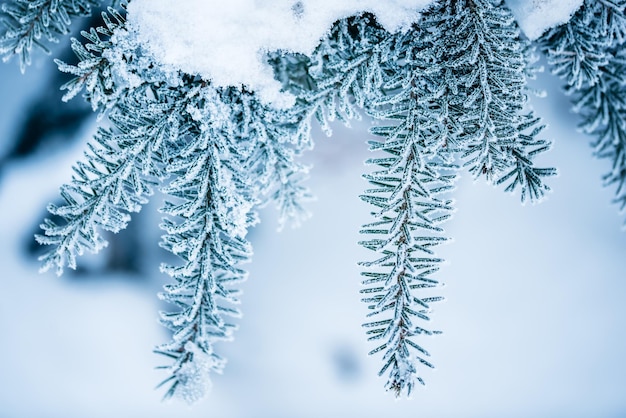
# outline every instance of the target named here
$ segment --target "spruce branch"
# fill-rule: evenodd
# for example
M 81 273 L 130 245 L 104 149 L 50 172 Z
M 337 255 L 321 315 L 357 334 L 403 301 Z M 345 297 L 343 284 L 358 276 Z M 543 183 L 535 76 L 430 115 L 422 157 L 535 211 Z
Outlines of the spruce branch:
M 89 42 L 83 44 L 75 38 L 71 38 L 71 47 L 79 62 L 75 65 L 71 65 L 55 58 L 59 71 L 76 76 L 61 86 L 61 90 L 67 90 L 63 97 L 63 101 L 69 101 L 83 90 L 85 100 L 91 104 L 93 111 L 100 110 L 101 115 L 107 110 L 113 107 L 127 86 L 120 85 L 114 81 L 114 64 L 106 57 L 110 56 L 110 51 L 118 47 L 111 40 L 117 30 L 124 30 L 126 21 L 125 17 L 113 8 L 109 8 L 108 13 L 102 12 L 102 18 L 105 25 L 89 31 L 82 31 L 81 35 Z
M 99 6 L 100 1 L 96 0 L 11 0 L 2 4 L 0 16 L 0 55 L 5 62 L 15 55 L 19 56 L 20 69 L 23 74 L 26 68 L 31 62 L 31 52 L 34 45 L 46 53 L 50 52 L 45 42 L 54 43 L 59 43 L 58 35 L 65 35 L 69 33 L 72 21 L 76 18 L 91 15 L 92 9 Z
M 371 319 L 363 325 L 367 330 L 368 339 L 380 344 L 369 353 L 383 352 L 383 365 L 378 375 L 388 374 L 386 388 L 398 396 L 411 393 L 416 383 L 424 383 L 417 366 L 434 367 L 426 358 L 430 354 L 415 340 L 421 337 L 436 334 L 440 332 L 427 330 L 420 322 L 429 320 L 430 304 L 442 299 L 437 297 L 420 296 L 421 290 L 436 287 L 439 282 L 430 276 L 437 271 L 442 260 L 434 255 L 433 248 L 445 242 L 440 224 L 448 219 L 452 210 L 452 201 L 440 197 L 452 188 L 455 174 L 443 174 L 454 167 L 435 156 L 429 155 L 420 142 L 421 125 L 415 129 L 418 133 L 397 130 L 393 135 L 377 130 L 384 138 L 384 142 L 370 142 L 370 150 L 387 152 L 384 157 L 370 159 L 366 163 L 378 165 L 380 169 L 364 177 L 374 186 L 360 198 L 378 208 L 373 214 L 374 222 L 364 225 L 360 232 L 371 237 L 359 243 L 377 254 L 379 258 L 374 261 L 360 263 L 366 270 L 361 274 L 365 277 L 362 301 L 368 304 Z
M 85 155 L 86 160 L 76 164 L 72 181 L 60 189 L 65 203 L 61 206 L 50 205 L 48 209 L 51 214 L 59 216 L 65 221 L 60 225 L 47 218 L 41 226 L 45 234 L 35 236 L 39 243 L 54 247 L 40 258 L 43 272 L 55 266 L 59 276 L 65 266 L 76 269 L 76 256 L 88 251 L 97 253 L 108 244 L 100 234 L 100 229 L 117 232 L 127 227 L 132 212 L 138 212 L 153 192 L 153 188 L 164 175 L 162 171 L 163 158 L 168 158 L 163 139 L 178 135 L 177 108 L 165 103 L 146 103 L 143 99 L 146 92 L 138 88 L 121 103 L 110 116 L 112 127 L 107 129 L 100 128 Z
M 274 202 L 279 214 L 279 230 L 288 223 L 292 226 L 298 226 L 311 216 L 305 204 L 313 199 L 313 194 L 304 184 L 307 179 L 310 167 L 298 162 L 298 157 L 302 154 L 301 144 L 310 142 L 310 136 L 305 142 L 298 138 L 302 135 L 302 124 L 309 123 L 300 119 L 292 120 L 282 118 L 272 109 L 267 109 L 252 101 L 253 108 L 252 119 L 248 125 L 251 130 L 246 134 L 255 137 L 254 148 L 249 156 L 245 156 L 244 164 L 254 180 L 254 186 L 257 194 L 261 200 L 261 206 Z
M 593 13 L 589 13 L 589 8 L 583 8 L 584 12 L 579 12 L 572 20 L 559 30 L 553 30 L 550 36 L 555 39 L 547 51 L 548 61 L 553 67 L 552 73 L 566 79 L 568 85 L 576 89 L 580 88 L 585 84 L 595 84 L 597 80 L 599 67 L 607 65 L 607 56 L 601 53 L 606 40 L 589 26 Z
M 245 237 L 247 228 L 257 221 L 252 211 L 257 202 L 245 175 L 244 168 L 231 153 L 239 147 L 229 119 L 221 118 L 220 106 L 226 113 L 232 110 L 225 106 L 219 93 L 210 87 L 203 87 L 191 108 L 195 124 L 188 133 L 187 140 L 167 168 L 174 178 L 162 191 L 172 197 L 161 210 L 168 216 L 160 226 L 166 232 L 161 246 L 182 259 L 182 266 L 163 265 L 162 270 L 174 279 L 175 283 L 165 286 L 161 298 L 177 306 L 178 311 L 161 314 L 161 322 L 175 333 L 171 341 L 156 348 L 156 352 L 175 359 L 173 364 L 165 367 L 171 375 L 162 383 L 170 385 L 165 397 L 179 396 L 191 404 L 203 397 L 210 387 L 210 373 L 221 373 L 226 361 L 214 351 L 214 344 L 219 341 L 229 341 L 236 326 L 228 321 L 227 317 L 240 317 L 239 310 L 229 305 L 239 304 L 239 292 L 230 287 L 246 279 L 247 273 L 238 266 L 251 257 L 251 248 Z
M 626 33 L 626 0 L 586 0 L 583 5 L 567 23 L 551 29 L 538 40 L 552 68 L 552 73 L 565 80 L 567 84 L 566 91 L 570 93 L 583 87 L 593 85 L 597 82 L 602 72 L 602 68 L 606 66 L 611 58 L 611 46 L 616 43 L 620 44 L 624 42 Z
M 626 57 L 623 50 L 626 39 L 626 0 L 587 1 L 569 22 L 551 30 L 538 41 L 552 66 L 552 72 L 567 82 L 564 88 L 565 92 L 571 96 L 574 111 L 582 116 L 581 128 L 585 132 L 596 136 L 596 140 L 591 143 L 596 157 L 611 160 L 611 170 L 602 177 L 604 186 L 616 185 L 614 201 L 622 212 L 626 207 L 626 124 L 625 119 L 626 107 Z
M 302 89 L 294 111 L 302 113 L 307 120 L 312 114 L 327 135 L 332 133 L 329 122 L 338 120 L 349 126 L 349 120 L 359 118 L 359 108 L 367 108 L 369 98 L 376 94 L 382 82 L 382 73 L 381 62 L 383 62 L 381 43 L 392 35 L 380 27 L 373 16 L 367 14 L 341 20 L 334 25 L 329 35 L 323 39 L 320 45 L 311 56 L 308 70 L 313 86 L 312 90 Z
M 604 186 L 616 186 L 614 200 L 622 213 L 626 208 L 626 57 L 622 49 L 613 56 L 607 65 L 601 68 L 602 72 L 597 82 L 593 85 L 582 88 L 572 96 L 575 111 L 581 114 L 582 118 L 580 125 L 584 132 L 594 135 L 596 139 L 591 143 L 595 157 L 609 159 L 611 164 L 610 170 L 602 178 Z
M 452 201 L 444 198 L 453 186 L 456 168 L 447 149 L 447 128 L 441 121 L 441 114 L 425 83 L 422 56 L 411 49 L 390 47 L 418 41 L 399 42 L 391 41 L 385 45 L 394 53 L 404 54 L 401 60 L 390 60 L 385 72 L 385 80 L 377 100 L 372 101 L 370 112 L 374 117 L 388 122 L 371 129 L 372 133 L 381 137 L 382 141 L 370 141 L 370 150 L 386 154 L 367 160 L 366 164 L 377 166 L 377 170 L 364 176 L 372 186 L 360 198 L 377 209 L 371 213 L 375 220 L 363 226 L 360 232 L 369 238 L 359 243 L 378 254 L 377 260 L 359 263 L 364 267 L 363 300 L 371 311 L 364 326 L 367 330 L 368 339 L 379 344 L 369 354 L 383 352 L 383 364 L 378 375 L 387 374 L 386 388 L 397 396 L 410 395 L 417 383 L 424 384 L 419 368 L 423 366 L 433 368 L 432 363 L 426 359 L 430 354 L 418 341 L 421 337 L 438 334 L 422 325 L 422 321 L 428 321 L 432 303 L 443 299 L 424 294 L 423 290 L 438 287 L 438 281 L 432 277 L 443 260 L 434 254 L 434 248 L 446 241 L 441 224 L 450 217 L 453 210 Z M 406 39 L 419 39 L 409 34 Z
M 523 114 L 528 102 L 526 84 L 529 68 L 533 62 L 532 49 L 521 40 L 518 28 L 511 13 L 500 0 L 439 0 L 425 15 L 423 27 L 426 34 L 426 51 L 422 53 L 431 65 L 424 67 L 430 81 L 430 91 L 434 92 L 452 143 L 469 170 L 476 178 L 483 176 L 497 184 L 504 183 L 514 175 L 518 179 L 505 189 L 510 192 L 520 186 L 522 199 L 540 200 L 549 189 L 543 178 L 556 174 L 555 168 L 534 168 L 533 159 L 540 153 L 549 149 L 549 141 L 533 139 L 540 131 L 532 127 L 540 122 L 531 114 Z

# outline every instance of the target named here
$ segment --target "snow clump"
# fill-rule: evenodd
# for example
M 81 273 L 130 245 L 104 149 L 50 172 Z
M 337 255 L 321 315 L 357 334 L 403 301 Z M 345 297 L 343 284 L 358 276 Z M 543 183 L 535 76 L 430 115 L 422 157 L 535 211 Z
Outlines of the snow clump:
M 367 11 L 375 14 L 379 22 L 388 30 L 392 32 L 405 28 L 418 19 L 420 10 L 429 4 L 430 0 L 237 0 L 220 1 L 195 0 L 133 0 L 128 6 L 128 26 L 158 62 L 211 81 L 217 86 L 243 86 L 258 93 L 263 101 L 282 107 L 290 105 L 294 98 L 280 92 L 280 83 L 274 79 L 272 68 L 263 60 L 266 52 L 280 50 L 297 53 L 310 54 L 337 20 Z
M 201 0 L 134 0 L 128 4 L 128 29 L 163 68 L 165 72 L 180 71 L 210 80 L 217 87 L 236 86 L 255 91 L 263 101 L 278 107 L 289 107 L 295 99 L 289 94 L 280 92 L 280 83 L 274 79 L 272 68 L 265 62 L 265 54 L 270 51 L 283 51 L 310 55 L 336 20 L 370 11 L 388 31 L 393 32 L 407 28 L 419 20 L 419 12 L 430 4 L 432 0 L 236 0 L 221 1 Z M 523 31 L 532 40 L 538 37 L 549 28 L 566 22 L 581 5 L 583 0 L 507 0 Z
M 583 4 L 583 0 L 507 0 L 507 4 L 515 16 L 520 27 L 524 33 L 530 40 L 534 40 L 538 38 L 550 28 L 566 23 Z

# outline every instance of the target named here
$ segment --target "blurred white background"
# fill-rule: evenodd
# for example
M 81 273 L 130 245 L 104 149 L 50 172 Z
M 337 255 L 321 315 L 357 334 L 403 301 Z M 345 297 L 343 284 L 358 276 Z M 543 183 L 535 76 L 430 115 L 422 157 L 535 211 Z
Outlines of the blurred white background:
M 558 166 L 561 176 L 549 180 L 554 191 L 542 204 L 521 206 L 518 198 L 464 175 L 455 193 L 457 213 L 445 226 L 455 241 L 439 251 L 449 262 L 436 277 L 447 285 L 440 292 L 448 301 L 436 305 L 432 326 L 445 334 L 423 342 L 438 369 L 424 372 L 427 387 L 418 389 L 410 400 L 397 400 L 383 390 L 384 381 L 376 376 L 381 359 L 365 355 L 371 348 L 361 327 L 367 308 L 359 301 L 360 275 L 356 263 L 372 256 L 357 244 L 359 227 L 368 220 L 369 209 L 357 196 L 368 186 L 360 177 L 367 152 L 367 122 L 355 123 L 351 131 L 338 125 L 331 140 L 317 134 L 317 147 L 307 158 L 315 165 L 309 183 L 318 199 L 309 206 L 315 216 L 300 228 L 276 233 L 276 216 L 271 207 L 262 212 L 263 223 L 249 234 L 256 250 L 243 299 L 244 316 L 234 342 L 217 347 L 229 361 L 223 376 L 216 376 L 210 398 L 192 408 L 180 403 L 161 403 L 162 390 L 153 389 L 164 375 L 154 368 L 164 360 L 151 353 L 153 346 L 167 340 L 168 334 L 155 320 L 161 306 L 155 295 L 168 278 L 157 271 L 164 252 L 158 248 L 158 202 L 145 208 L 133 229 L 122 233 L 120 241 L 138 242 L 139 253 L 131 253 L 135 268 L 106 270 L 125 250 L 106 249 L 98 258 L 83 258 L 84 271 L 57 277 L 50 273 L 39 275 L 32 235 L 45 215 L 45 204 L 58 198 L 58 187 L 71 178 L 71 165 L 79 156 L 93 129 L 93 121 L 83 124 L 73 142 L 58 134 L 25 158 L 4 161 L 21 126 L 27 121 L 30 106 L 52 88 L 54 67 L 49 58 L 41 56 L 23 77 L 14 62 L 0 66 L 0 156 L 0 354 L 0 417 L 91 417 L 353 417 L 626 417 L 626 234 L 619 229 L 624 219 L 610 203 L 613 189 L 602 189 L 600 178 L 610 162 L 591 159 L 590 138 L 576 131 L 577 117 L 569 112 L 569 100 L 558 91 L 559 81 L 548 74 L 541 75 L 537 85 L 548 90 L 548 99 L 533 99 L 533 106 L 549 125 L 544 135 L 555 140 L 554 148 L 539 163 Z M 55 101 L 46 105 L 55 108 L 69 105 Z

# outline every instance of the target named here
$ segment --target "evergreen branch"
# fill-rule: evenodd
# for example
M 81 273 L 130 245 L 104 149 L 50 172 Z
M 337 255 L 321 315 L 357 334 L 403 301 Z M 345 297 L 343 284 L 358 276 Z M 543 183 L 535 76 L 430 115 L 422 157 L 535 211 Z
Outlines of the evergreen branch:
M 526 81 L 532 61 L 532 50 L 520 38 L 519 31 L 511 13 L 500 0 L 440 0 L 426 13 L 423 26 L 426 33 L 426 52 L 421 52 L 428 60 L 424 70 L 428 76 L 429 89 L 432 93 L 435 107 L 440 108 L 440 119 L 449 131 L 445 138 L 450 139 L 450 150 L 455 149 L 464 160 L 464 164 L 475 177 L 484 176 L 498 185 L 514 177 L 516 179 L 504 190 L 511 191 L 520 187 L 522 199 L 538 200 L 550 189 L 544 182 L 544 177 L 556 174 L 556 169 L 534 167 L 533 159 L 538 154 L 549 149 L 549 142 L 533 138 L 541 131 L 533 128 L 539 121 L 530 114 L 524 116 L 522 112 L 527 105 Z
M 233 113 L 233 120 L 238 121 L 238 126 L 234 135 L 242 139 L 237 141 L 238 147 L 233 153 L 245 168 L 252 183 L 255 195 L 260 199 L 260 205 L 266 205 L 273 200 L 279 212 L 279 230 L 287 223 L 297 227 L 311 215 L 304 205 L 313 198 L 311 191 L 303 184 L 308 178 L 309 167 L 297 162 L 297 158 L 310 143 L 309 120 L 303 119 L 302 114 L 298 115 L 283 112 L 261 104 L 253 94 L 244 93 L 235 95 L 234 99 L 229 102 Z
M 364 176 L 371 185 L 360 198 L 373 206 L 372 221 L 361 227 L 361 245 L 377 254 L 363 263 L 362 300 L 370 310 L 364 326 L 368 340 L 377 342 L 370 354 L 382 353 L 381 375 L 387 375 L 386 388 L 397 396 L 410 395 L 417 383 L 423 384 L 422 366 L 433 368 L 420 337 L 439 334 L 422 324 L 430 319 L 431 305 L 443 299 L 427 292 L 439 285 L 435 275 L 443 261 L 435 252 L 447 240 L 442 224 L 452 216 L 453 204 L 447 197 L 456 179 L 458 157 L 475 177 L 483 176 L 510 191 L 521 189 L 521 199 L 540 200 L 548 189 L 543 179 L 556 173 L 555 169 L 535 167 L 533 159 L 550 147 L 550 142 L 537 138 L 542 128 L 540 120 L 525 111 L 531 49 L 522 41 L 512 16 L 500 0 L 438 0 L 415 28 L 394 34 L 385 31 L 369 13 L 339 21 L 311 57 L 274 53 L 269 57 L 284 90 L 296 95 L 296 106 L 288 111 L 269 108 L 243 87 L 216 89 L 211 83 L 158 64 L 125 28 L 124 17 L 110 8 L 103 27 L 82 33 L 88 43 L 71 42 L 80 63 L 72 66 L 57 60 L 60 70 L 76 76 L 65 85 L 67 101 L 83 90 L 94 109 L 111 110 L 112 128 L 99 130 L 83 162 L 76 163 L 74 179 L 60 191 L 66 203 L 49 211 L 65 219 L 61 226 L 46 219 L 38 242 L 55 246 L 42 259 L 44 269 L 76 266 L 76 256 L 87 250 L 95 252 L 106 245 L 100 229 L 117 232 L 129 223 L 130 213 L 139 211 L 156 185 L 170 179 L 160 190 L 169 196 L 161 211 L 167 216 L 160 225 L 165 234 L 160 245 L 180 259 L 178 264 L 163 264 L 161 269 L 173 279 L 158 297 L 174 305 L 173 312 L 161 312 L 161 322 L 173 332 L 172 339 L 154 350 L 168 358 L 165 397 L 178 396 L 191 403 L 201 399 L 209 389 L 211 373 L 222 372 L 226 360 L 214 351 L 216 342 L 232 340 L 240 293 L 234 286 L 248 277 L 241 267 L 253 253 L 245 234 L 258 221 L 256 207 L 273 199 L 279 208 L 281 226 L 287 219 L 295 223 L 307 215 L 303 204 L 311 195 L 303 184 L 308 170 L 296 157 L 312 146 L 310 131 L 313 117 L 330 134 L 329 122 L 338 119 L 346 123 L 363 109 L 383 124 L 370 130 L 382 140 L 370 142 L 370 150 L 378 153 L 366 162 L 378 168 Z M 582 92 L 581 107 L 593 105 L 596 112 L 586 113 L 585 129 L 598 133 L 597 155 L 613 158 L 614 168 L 605 181 L 618 184 L 618 196 L 626 206 L 626 158 L 622 69 L 615 67 L 589 85 L 597 89 Z M 606 12 L 594 13 L 607 37 L 623 40 L 623 4 L 626 0 L 601 0 Z M 19 22 L 44 22 L 46 13 L 36 7 L 55 9 L 64 2 L 11 0 L 33 13 Z M 590 79 L 586 64 L 554 58 L 563 74 L 577 71 L 573 81 Z M 619 64 L 613 51 L 600 60 L 589 52 L 591 70 Z M 39 23 L 32 23 L 36 35 L 20 34 L 36 43 Z M 19 10 L 6 7 L 10 16 L 16 22 Z M 0 49 L 11 39 L 8 30 L 0 41 Z M 31 49 L 22 47 L 23 68 Z
M 596 136 L 596 140 L 591 143 L 596 157 L 609 159 L 611 163 L 611 170 L 602 177 L 605 186 L 616 185 L 614 201 L 622 212 L 626 209 L 626 57 L 622 50 L 611 59 L 606 67 L 601 68 L 600 76 L 594 85 L 584 87 L 573 95 L 574 110 L 581 114 L 582 118 L 581 127 L 585 132 Z
M 386 388 L 397 396 L 410 395 L 416 383 L 425 384 L 418 370 L 421 365 L 431 368 L 435 366 L 425 359 L 430 354 L 415 341 L 419 336 L 439 334 L 418 324 L 429 319 L 430 303 L 441 298 L 418 297 L 419 291 L 437 286 L 438 282 L 430 276 L 438 270 L 442 260 L 434 256 L 434 248 L 443 242 L 441 223 L 448 219 L 453 209 L 452 201 L 440 198 L 451 190 L 455 177 L 455 166 L 449 162 L 445 140 L 447 129 L 440 122 L 438 110 L 431 107 L 432 101 L 420 81 L 423 73 L 418 57 L 409 55 L 402 60 L 394 60 L 396 67 L 388 69 L 389 80 L 382 84 L 386 95 L 374 101 L 371 111 L 377 118 L 396 121 L 390 125 L 375 128 L 371 131 L 384 140 L 370 142 L 370 151 L 385 151 L 385 157 L 369 159 L 366 163 L 378 166 L 379 170 L 365 176 L 372 186 L 361 198 L 377 208 L 372 214 L 376 221 L 364 225 L 360 232 L 369 237 L 359 243 L 378 254 L 378 260 L 359 263 L 365 268 L 362 294 L 371 311 L 367 316 L 372 319 L 363 325 L 367 330 L 368 340 L 377 341 L 378 346 L 368 354 L 383 352 L 383 365 L 378 375 L 388 374 Z
M 84 45 L 74 38 L 71 39 L 71 48 L 79 60 L 78 65 L 70 65 L 58 59 L 54 59 L 60 71 L 74 75 L 75 77 L 61 86 L 61 90 L 67 90 L 63 97 L 63 101 L 69 101 L 84 89 L 85 91 L 84 97 L 91 105 L 94 111 L 100 109 L 101 114 L 114 106 L 117 100 L 123 93 L 125 88 L 114 81 L 114 64 L 109 61 L 110 51 L 116 48 L 111 38 L 116 30 L 125 29 L 125 18 L 116 10 L 109 8 L 109 14 L 103 12 L 102 17 L 104 25 L 96 29 L 91 28 L 89 32 L 81 31 L 82 36 L 89 41 Z
M 242 166 L 230 158 L 233 147 L 238 147 L 237 138 L 230 135 L 233 131 L 226 120 L 221 119 L 216 107 L 223 106 L 223 97 L 209 86 L 201 90 L 192 107 L 196 126 L 190 130 L 188 140 L 168 169 L 175 179 L 163 190 L 177 201 L 168 201 L 161 211 L 179 221 L 165 219 L 161 227 L 167 234 L 160 245 L 182 259 L 183 263 L 179 266 L 163 265 L 161 269 L 175 279 L 175 283 L 165 286 L 161 298 L 178 306 L 180 310 L 170 313 L 162 313 L 162 323 L 174 332 L 173 339 L 154 350 L 175 360 L 168 368 L 171 375 L 163 382 L 170 385 L 165 397 L 178 396 L 191 403 L 203 398 L 210 386 L 210 372 L 221 373 L 226 361 L 214 352 L 214 342 L 231 340 L 235 325 L 227 321 L 226 316 L 239 317 L 239 311 L 221 303 L 239 304 L 238 292 L 231 289 L 232 285 L 246 279 L 246 273 L 237 266 L 251 257 L 251 247 L 244 237 L 248 228 L 257 219 L 249 213 L 257 203 L 252 194 Z
M 312 114 L 327 135 L 331 134 L 329 123 L 337 119 L 348 125 L 350 119 L 359 118 L 358 108 L 369 107 L 367 102 L 380 87 L 382 76 L 381 62 L 386 61 L 380 54 L 382 41 L 392 36 L 377 24 L 374 17 L 368 13 L 339 21 L 312 55 L 308 64 L 309 82 L 313 89 L 300 88 L 297 102 L 293 112 L 300 115 L 301 120 L 308 120 Z
M 611 58 L 610 47 L 616 42 L 621 44 L 625 40 L 626 28 L 626 0 L 586 0 L 583 5 L 567 23 L 551 29 L 539 39 L 539 43 L 549 62 L 552 67 L 552 72 L 567 82 L 567 91 L 571 92 L 597 83 L 601 73 L 601 68 L 606 66 Z
M 297 95 L 296 105 L 285 114 L 278 114 L 274 111 L 263 110 L 263 117 L 252 124 L 264 140 L 258 142 L 257 161 L 273 161 L 271 170 L 264 172 L 257 169 L 263 194 L 272 198 L 279 206 L 281 227 L 288 218 L 296 225 L 309 215 L 300 202 L 312 199 L 309 190 L 299 184 L 307 177 L 308 168 L 294 162 L 294 157 L 304 150 L 314 147 L 310 137 L 311 119 L 315 118 L 325 133 L 330 136 L 331 130 L 329 123 L 337 119 L 348 125 L 350 119 L 359 117 L 357 107 L 367 107 L 366 102 L 380 86 L 382 78 L 380 42 L 391 35 L 379 26 L 372 15 L 364 14 L 337 22 L 310 58 L 300 55 L 277 53 L 270 56 L 269 61 L 274 68 L 276 76 L 282 83 L 283 89 Z M 266 181 L 268 172 L 276 176 L 272 181 Z M 294 150 L 284 147 L 285 142 L 295 145 Z M 268 167 L 265 162 L 255 167 Z
M 582 7 L 568 23 L 553 29 L 539 40 L 542 47 L 553 67 L 552 71 L 567 82 L 564 90 L 573 97 L 574 111 L 582 115 L 581 129 L 596 136 L 596 140 L 592 142 L 595 157 L 611 159 L 611 170 L 603 176 L 604 186 L 616 185 L 614 201 L 622 212 L 626 207 L 626 75 L 626 57 L 623 48 L 626 38 L 626 0 L 609 0 L 597 1 L 586 0 Z M 563 65 L 560 60 L 561 55 L 569 56 L 574 64 Z
M 377 261 L 360 263 L 366 267 L 363 294 L 368 296 L 362 299 L 372 312 L 367 316 L 376 319 L 365 323 L 370 340 L 380 341 L 378 346 L 370 354 L 384 351 L 383 362 L 379 375 L 388 374 L 386 388 L 399 396 L 405 392 L 409 396 L 417 382 L 425 384 L 418 372 L 418 364 L 434 367 L 425 358 L 430 354 L 414 341 L 421 335 L 433 335 L 439 332 L 427 330 L 418 324 L 418 320 L 429 320 L 430 305 L 424 297 L 418 297 L 417 290 L 437 286 L 437 281 L 429 277 L 438 270 L 441 259 L 432 257 L 432 248 L 445 241 L 435 235 L 442 232 L 439 224 L 448 218 L 452 209 L 450 201 L 437 197 L 451 188 L 455 176 L 441 175 L 441 171 L 451 168 L 435 159 L 425 162 L 419 146 L 407 137 L 401 144 L 395 144 L 385 148 L 386 152 L 394 156 L 396 161 L 391 164 L 381 164 L 381 169 L 366 178 L 378 188 L 372 191 L 385 196 L 382 207 L 372 214 L 382 228 L 370 229 L 366 225 L 360 233 L 375 236 L 359 243 L 364 246 L 382 255 Z M 362 199 L 368 201 L 369 194 Z M 379 181 L 382 176 L 384 184 Z
M 541 120 L 535 117 L 531 114 L 526 115 L 526 121 L 521 121 L 517 128 L 519 132 L 517 140 L 512 143 L 508 151 L 513 157 L 515 163 L 512 167 L 508 167 L 508 172 L 503 173 L 495 182 L 496 185 L 509 183 L 504 190 L 508 192 L 513 192 L 519 188 L 521 191 L 521 201 L 524 202 L 528 199 L 532 202 L 539 202 L 550 189 L 543 181 L 544 177 L 556 176 L 557 172 L 556 168 L 539 168 L 533 165 L 532 159 L 537 155 L 550 149 L 551 145 L 549 141 L 535 138 L 545 127 L 544 125 L 536 126 Z
M 99 230 L 117 232 L 126 227 L 130 219 L 129 213 L 138 212 L 153 192 L 153 186 L 164 176 L 161 166 L 166 155 L 164 139 L 178 135 L 178 125 L 176 121 L 176 108 L 166 104 L 144 102 L 145 92 L 138 88 L 121 103 L 110 116 L 113 126 L 108 129 L 100 129 L 94 138 L 94 143 L 89 145 L 89 151 L 85 153 L 86 161 L 75 165 L 72 182 L 62 187 L 60 191 L 65 203 L 61 206 L 49 205 L 50 213 L 61 217 L 65 222 L 60 225 L 47 218 L 41 226 L 45 234 L 36 236 L 38 243 L 55 246 L 40 258 L 43 272 L 55 266 L 58 274 L 62 274 L 64 265 L 76 269 L 76 256 L 83 254 L 85 250 L 95 253 L 107 245 Z
M 69 33 L 72 21 L 76 18 L 91 15 L 93 7 L 99 7 L 100 1 L 96 0 L 11 0 L 2 4 L 0 22 L 4 28 L 0 29 L 0 55 L 5 62 L 15 55 L 19 56 L 21 70 L 23 74 L 26 68 L 31 62 L 31 51 L 34 45 L 46 53 L 50 52 L 44 41 L 58 43 L 58 35 L 65 35 Z

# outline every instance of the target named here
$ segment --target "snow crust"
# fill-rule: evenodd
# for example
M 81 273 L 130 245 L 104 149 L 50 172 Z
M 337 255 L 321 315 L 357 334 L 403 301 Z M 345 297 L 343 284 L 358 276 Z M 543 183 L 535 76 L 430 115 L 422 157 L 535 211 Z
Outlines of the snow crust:
M 507 0 L 506 2 L 513 13 L 524 34 L 531 40 L 535 40 L 550 28 L 566 23 L 572 16 L 583 4 L 583 0 Z
M 366 11 L 374 13 L 381 24 L 388 30 L 393 32 L 405 27 L 418 19 L 420 10 L 429 4 L 430 0 L 236 0 L 217 1 L 197 0 L 134 0 L 128 6 L 128 24 L 131 29 L 160 63 L 212 81 L 217 86 L 244 86 L 257 92 L 264 101 L 280 106 L 290 106 L 291 97 L 279 93 L 280 85 L 274 78 L 271 68 L 263 61 L 264 52 L 282 50 L 307 54 L 311 53 L 336 20 Z

